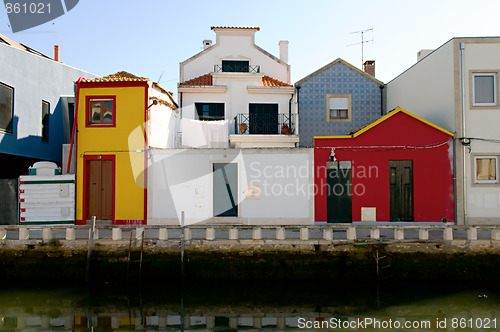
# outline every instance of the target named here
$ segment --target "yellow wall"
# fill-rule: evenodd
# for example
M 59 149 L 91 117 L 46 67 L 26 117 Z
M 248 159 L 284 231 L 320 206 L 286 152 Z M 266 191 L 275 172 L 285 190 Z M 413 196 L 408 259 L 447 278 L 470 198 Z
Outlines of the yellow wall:
M 115 220 L 144 220 L 145 209 L 144 166 L 144 131 L 146 86 L 109 87 L 104 87 L 105 83 L 95 83 L 95 87 L 81 87 L 79 91 L 78 104 L 77 164 L 77 193 L 76 216 L 77 222 L 82 220 L 84 207 L 83 202 L 83 192 L 85 184 L 83 183 L 84 167 L 84 155 L 115 155 Z M 116 107 L 114 116 L 116 117 L 116 127 L 85 127 L 87 114 L 86 96 L 116 96 Z

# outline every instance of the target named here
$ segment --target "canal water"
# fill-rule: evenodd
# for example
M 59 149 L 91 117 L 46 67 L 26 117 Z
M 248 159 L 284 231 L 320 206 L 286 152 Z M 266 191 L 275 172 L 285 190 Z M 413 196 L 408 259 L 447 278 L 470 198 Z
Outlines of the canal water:
M 360 331 L 500 331 L 500 285 L 471 282 L 450 283 L 445 281 L 415 281 L 397 284 L 353 283 L 326 281 L 305 281 L 294 283 L 271 281 L 266 283 L 240 282 L 207 282 L 176 284 L 171 282 L 147 286 L 102 284 L 89 287 L 77 286 L 55 286 L 29 285 L 13 288 L 4 284 L 0 290 L 0 331 L 241 331 L 326 331 L 331 330 Z

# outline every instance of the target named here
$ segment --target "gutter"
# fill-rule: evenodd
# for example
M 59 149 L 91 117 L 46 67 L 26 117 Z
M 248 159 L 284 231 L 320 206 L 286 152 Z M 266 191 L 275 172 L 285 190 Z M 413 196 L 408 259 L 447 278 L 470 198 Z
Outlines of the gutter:
M 85 79 L 86 78 L 80 77 L 79 77 L 76 83 L 75 104 L 74 115 L 74 119 L 72 131 L 70 149 L 68 158 L 67 171 L 67 175 L 68 173 L 69 175 L 72 156 L 73 147 L 75 138 L 78 110 L 79 100 L 79 93 L 80 85 L 81 81 Z

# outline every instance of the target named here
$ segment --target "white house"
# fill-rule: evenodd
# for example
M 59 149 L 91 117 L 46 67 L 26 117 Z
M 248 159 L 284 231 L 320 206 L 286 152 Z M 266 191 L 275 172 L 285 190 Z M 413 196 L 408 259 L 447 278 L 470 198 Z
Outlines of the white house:
M 500 120 L 500 108 L 498 79 L 500 74 L 500 37 L 477 37 L 475 38 L 453 38 L 435 50 L 422 50 L 418 56 L 418 62 L 387 84 L 387 109 L 390 110 L 398 106 L 405 108 L 433 123 L 456 134 L 454 154 L 456 182 L 455 188 L 457 224 L 500 224 L 500 183 L 499 174 L 500 152 L 500 131 L 498 127 Z
M 216 34 L 215 44 L 208 40 L 203 41 L 204 50 L 180 64 L 179 103 L 181 107 L 183 120 L 182 137 L 184 146 L 211 147 L 209 142 L 192 143 L 188 128 L 194 124 L 185 119 L 227 121 L 227 133 L 216 128 L 205 128 L 205 137 L 211 136 L 229 135 L 226 145 L 237 148 L 258 147 L 295 147 L 299 140 L 298 133 L 297 118 L 292 101 L 294 89 L 290 82 L 290 67 L 287 63 L 288 59 L 288 41 L 280 41 L 280 58 L 275 57 L 255 44 L 255 34 L 260 28 L 224 27 L 211 27 Z M 215 147 L 225 147 L 220 144 Z

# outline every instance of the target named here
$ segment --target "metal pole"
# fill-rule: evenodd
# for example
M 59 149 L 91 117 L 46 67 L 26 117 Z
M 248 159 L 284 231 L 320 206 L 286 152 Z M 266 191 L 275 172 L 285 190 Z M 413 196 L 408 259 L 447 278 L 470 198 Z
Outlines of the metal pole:
M 86 266 L 85 282 L 88 283 L 89 279 L 90 264 L 90 260 L 93 247 L 93 243 L 95 231 L 96 216 L 92 216 L 92 226 L 90 230 L 89 231 L 89 239 L 88 252 Z
M 184 259 L 185 245 L 185 241 L 184 232 L 185 228 L 184 221 L 185 215 L 184 211 L 181 211 L 181 233 L 180 237 L 181 243 L 181 278 L 184 279 Z

